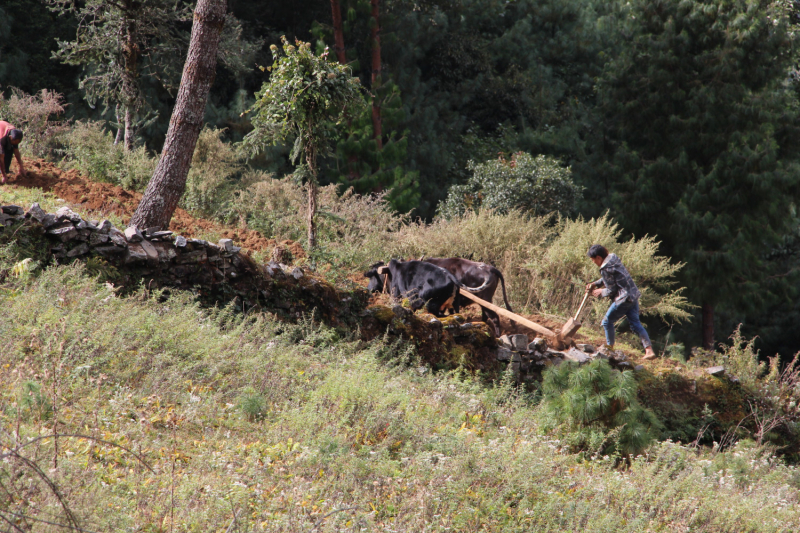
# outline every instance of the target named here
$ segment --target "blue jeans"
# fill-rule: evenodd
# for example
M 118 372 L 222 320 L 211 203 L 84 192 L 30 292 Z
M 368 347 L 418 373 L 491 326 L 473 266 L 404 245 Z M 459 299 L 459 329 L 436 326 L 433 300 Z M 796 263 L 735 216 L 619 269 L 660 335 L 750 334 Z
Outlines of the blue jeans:
M 612 303 L 602 321 L 602 325 L 605 331 L 607 345 L 612 346 L 615 341 L 615 332 L 614 325 L 617 320 L 623 316 L 627 317 L 631 330 L 639 336 L 645 348 L 651 347 L 651 341 L 647 332 L 640 322 L 638 299 L 633 301 L 627 301 L 621 304 Z

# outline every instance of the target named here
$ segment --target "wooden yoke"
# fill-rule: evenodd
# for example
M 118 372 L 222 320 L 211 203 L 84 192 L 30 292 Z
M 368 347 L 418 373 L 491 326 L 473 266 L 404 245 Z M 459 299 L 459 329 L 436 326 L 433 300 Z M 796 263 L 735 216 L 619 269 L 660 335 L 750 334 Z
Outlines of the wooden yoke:
M 461 295 L 477 303 L 481 306 L 489 309 L 521 325 L 533 330 L 546 336 L 554 338 L 557 337 L 556 333 L 547 328 L 518 315 L 479 298 L 463 288 L 460 291 Z

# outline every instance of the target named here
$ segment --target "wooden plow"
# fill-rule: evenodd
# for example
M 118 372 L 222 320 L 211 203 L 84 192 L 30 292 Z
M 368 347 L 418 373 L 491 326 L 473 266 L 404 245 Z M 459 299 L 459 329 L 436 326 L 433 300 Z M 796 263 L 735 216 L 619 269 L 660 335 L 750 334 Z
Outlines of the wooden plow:
M 482 299 L 462 288 L 460 291 L 461 295 L 486 308 L 491 310 L 504 317 L 545 336 L 553 339 L 558 336 L 555 332 L 541 325 Z

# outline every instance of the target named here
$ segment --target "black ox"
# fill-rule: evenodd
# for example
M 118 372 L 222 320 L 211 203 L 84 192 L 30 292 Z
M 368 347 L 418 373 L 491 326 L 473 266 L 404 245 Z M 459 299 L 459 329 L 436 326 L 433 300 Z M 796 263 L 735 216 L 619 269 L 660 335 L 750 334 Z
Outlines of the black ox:
M 370 279 L 368 289 L 372 292 L 381 292 L 385 285 L 393 297 L 406 297 L 410 300 L 412 309 L 416 310 L 425 307 L 427 311 L 436 316 L 443 316 L 446 311 L 452 308 L 454 312 L 458 312 L 462 303 L 462 297 L 458 290 L 463 287 L 472 292 L 482 290 L 486 287 L 471 288 L 465 287 L 448 271 L 429 263 L 420 261 L 403 261 L 391 260 L 388 265 L 388 274 L 381 274 L 377 271 L 386 264 L 379 262 L 371 266 L 364 276 Z
M 458 258 L 423 258 L 424 261 L 445 269 L 449 272 L 465 287 L 483 287 L 472 291 L 479 298 L 491 303 L 499 282 L 502 287 L 503 300 L 508 311 L 513 312 L 507 298 L 503 275 L 497 268 L 489 264 Z M 482 316 L 482 321 L 489 323 L 493 326 L 497 337 L 501 335 L 499 316 L 496 312 L 481 306 Z M 466 305 L 473 302 L 465 302 Z

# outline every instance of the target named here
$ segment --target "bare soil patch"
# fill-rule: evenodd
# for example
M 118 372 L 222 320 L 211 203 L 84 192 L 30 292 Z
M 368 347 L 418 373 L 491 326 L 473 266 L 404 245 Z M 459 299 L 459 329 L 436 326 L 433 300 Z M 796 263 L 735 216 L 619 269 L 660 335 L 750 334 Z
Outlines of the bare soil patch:
M 127 223 L 134 212 L 142 197 L 141 193 L 126 190 L 118 186 L 107 183 L 95 182 L 83 176 L 76 170 L 65 171 L 54 164 L 41 160 L 31 160 L 27 162 L 28 173 L 26 177 L 14 176 L 8 183 L 13 186 L 41 189 L 93 213 L 99 218 L 113 213 Z M 287 240 L 279 242 L 274 239 L 268 238 L 253 230 L 232 227 L 192 216 L 185 210 L 178 208 L 175 212 L 170 223 L 169 230 L 187 237 L 193 237 L 210 233 L 218 234 L 222 238 L 230 238 L 238 245 L 252 252 L 258 251 L 269 252 L 278 244 L 286 246 L 291 252 L 295 259 L 306 258 L 306 253 L 299 243 Z

